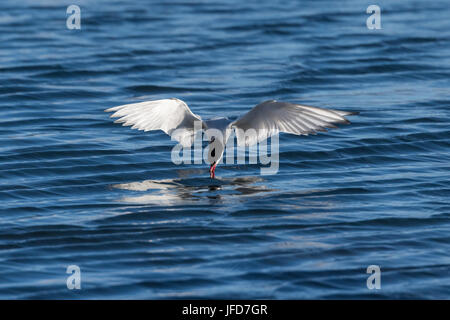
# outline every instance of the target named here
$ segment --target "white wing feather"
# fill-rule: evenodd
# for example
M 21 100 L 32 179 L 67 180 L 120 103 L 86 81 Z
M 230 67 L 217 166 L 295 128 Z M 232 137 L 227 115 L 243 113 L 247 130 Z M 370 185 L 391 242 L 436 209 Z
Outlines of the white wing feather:
M 356 114 L 356 113 L 307 106 L 284 102 L 278 102 L 274 100 L 270 100 L 259 104 L 243 116 L 229 125 L 236 130 L 237 142 L 240 146 L 244 145 L 248 146 L 260 142 L 277 133 L 282 132 L 300 135 L 316 134 L 316 132 L 321 132 L 326 131 L 326 128 L 337 128 L 334 124 L 341 123 L 347 124 L 350 123 L 344 116 Z M 251 134 L 251 130 L 248 135 L 244 132 L 250 129 L 254 129 L 256 134 Z
M 132 126 L 132 129 L 136 129 L 146 131 L 157 130 L 161 130 L 179 142 L 184 146 L 190 146 L 193 141 L 195 133 L 198 128 L 201 130 L 203 124 L 200 116 L 193 114 L 185 102 L 175 98 L 170 99 L 166 99 L 142 102 L 138 103 L 123 105 L 104 110 L 107 112 L 115 112 L 110 116 L 118 118 L 114 123 L 122 123 L 123 126 Z M 200 122 L 199 125 L 195 125 L 196 120 Z

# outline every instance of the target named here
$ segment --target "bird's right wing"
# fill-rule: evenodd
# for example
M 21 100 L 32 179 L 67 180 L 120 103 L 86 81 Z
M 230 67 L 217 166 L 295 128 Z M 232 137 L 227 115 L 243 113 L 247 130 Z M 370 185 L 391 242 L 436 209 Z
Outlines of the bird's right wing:
M 104 110 L 107 112 L 114 112 L 111 117 L 119 118 L 114 123 L 122 123 L 123 126 L 133 126 L 130 128 L 147 131 L 156 130 L 161 130 L 179 142 L 184 146 L 189 146 L 192 144 L 196 131 L 201 130 L 204 125 L 199 115 L 194 115 L 185 102 L 175 98 L 170 99 L 166 99 L 142 102 L 138 103 L 123 105 Z
M 335 124 L 341 123 L 346 124 L 350 123 L 344 116 L 352 115 L 357 113 L 328 109 L 271 100 L 260 103 L 243 116 L 230 124 L 231 128 L 236 129 L 236 133 L 238 145 L 244 145 L 248 146 L 264 140 L 271 136 L 280 132 L 284 132 L 299 135 L 306 135 L 326 131 L 327 128 L 336 128 Z M 254 130 L 252 135 L 251 130 Z

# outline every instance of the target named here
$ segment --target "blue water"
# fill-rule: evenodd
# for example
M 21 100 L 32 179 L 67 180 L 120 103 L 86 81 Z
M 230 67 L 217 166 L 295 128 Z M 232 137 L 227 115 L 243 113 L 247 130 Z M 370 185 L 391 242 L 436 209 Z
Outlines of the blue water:
M 267 298 L 271 299 L 338 298 L 450 298 L 450 25 L 448 1 L 236 1 L 75 1 L 81 8 L 81 30 L 66 29 L 66 4 L 59 1 L 0 1 L 0 299 L 201 298 Z M 353 124 L 314 136 L 305 137 L 280 135 L 280 167 L 277 175 L 260 176 L 260 165 L 220 165 L 216 171 L 218 181 L 210 181 L 207 164 L 174 165 L 169 154 L 175 144 L 162 132 L 145 133 L 115 124 L 103 110 L 121 104 L 171 97 L 183 98 L 195 112 L 206 118 L 222 114 L 237 118 L 262 100 L 276 99 L 361 113 L 350 118 Z M 381 30 L 368 30 L 366 9 L 371 3 L 381 6 Z M 68 290 L 66 268 L 72 264 L 81 268 L 81 290 Z M 368 265 L 381 267 L 381 289 L 369 290 L 366 285 Z

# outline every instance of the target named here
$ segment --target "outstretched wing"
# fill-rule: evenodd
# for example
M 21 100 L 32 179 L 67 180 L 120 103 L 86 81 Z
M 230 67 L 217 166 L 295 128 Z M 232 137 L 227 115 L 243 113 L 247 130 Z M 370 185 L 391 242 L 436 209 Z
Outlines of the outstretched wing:
M 196 131 L 201 130 L 204 125 L 200 117 L 192 112 L 189 108 L 186 103 L 181 100 L 174 98 L 123 105 L 104 110 L 107 112 L 114 112 L 110 117 L 118 118 L 114 123 L 123 123 L 122 126 L 133 126 L 130 128 L 146 131 L 157 130 L 161 130 L 179 142 L 184 146 L 191 146 Z
M 285 102 L 278 102 L 274 100 L 270 100 L 259 104 L 253 108 L 243 116 L 232 123 L 231 127 L 235 129 L 237 138 L 238 145 L 252 145 L 280 132 L 284 132 L 299 135 L 317 134 L 315 132 L 322 132 L 329 128 L 338 128 L 334 125 L 339 123 L 346 124 L 350 123 L 344 116 L 352 115 L 357 113 L 307 106 Z

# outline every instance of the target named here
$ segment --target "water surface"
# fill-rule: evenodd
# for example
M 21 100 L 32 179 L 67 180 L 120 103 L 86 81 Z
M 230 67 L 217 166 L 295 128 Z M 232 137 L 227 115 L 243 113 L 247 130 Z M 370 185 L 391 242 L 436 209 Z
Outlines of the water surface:
M 382 30 L 368 30 L 366 9 L 371 1 L 226 1 L 76 1 L 81 8 L 81 30 L 66 29 L 66 6 L 58 1 L 20 1 L 0 1 L 0 298 L 41 299 L 70 299 L 259 298 L 280 299 L 329 298 L 449 298 L 450 170 L 450 30 L 448 1 L 377 1 L 382 10 Z M 145 133 L 115 125 L 103 110 L 121 104 L 170 97 L 184 99 L 195 112 L 206 118 L 218 115 L 237 117 L 264 100 L 274 99 L 360 112 L 351 125 L 311 137 L 280 135 L 280 169 L 277 175 L 260 176 L 260 165 L 229 165 L 217 167 L 218 181 L 209 180 L 207 165 L 174 165 L 169 154 L 175 144 L 162 132 Z M 82 274 L 82 290 L 66 289 L 66 267 L 78 264 Z M 368 290 L 366 267 L 378 264 L 382 273 L 382 290 Z

